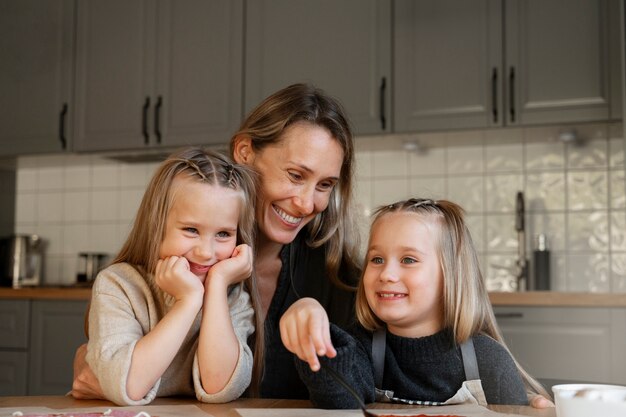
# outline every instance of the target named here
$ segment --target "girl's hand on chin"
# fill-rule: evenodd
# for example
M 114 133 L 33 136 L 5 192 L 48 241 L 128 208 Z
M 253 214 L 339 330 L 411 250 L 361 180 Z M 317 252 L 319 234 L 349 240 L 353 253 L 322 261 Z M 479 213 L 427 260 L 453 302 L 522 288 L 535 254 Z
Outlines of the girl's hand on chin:
M 251 248 L 246 244 L 241 244 L 234 248 L 231 257 L 223 260 L 215 264 L 209 271 L 205 285 L 208 285 L 212 282 L 218 282 L 223 283 L 226 287 L 233 284 L 243 281 L 251 276 L 253 267 L 252 252 Z
M 198 297 L 201 303 L 204 288 L 202 282 L 190 270 L 189 263 L 185 257 L 171 256 L 166 258 L 158 260 L 155 273 L 155 282 L 159 288 L 176 299 L 178 301 L 192 299 Z

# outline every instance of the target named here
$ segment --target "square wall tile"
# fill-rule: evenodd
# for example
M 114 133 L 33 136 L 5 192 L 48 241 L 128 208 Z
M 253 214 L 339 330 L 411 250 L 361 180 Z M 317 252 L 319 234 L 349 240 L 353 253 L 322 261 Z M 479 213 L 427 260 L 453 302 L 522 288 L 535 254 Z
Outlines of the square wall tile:
M 368 180 L 360 180 L 360 181 L 355 182 L 353 197 L 354 195 L 354 202 L 360 215 L 369 217 L 374 209 L 374 205 L 372 202 L 372 181 Z
M 564 210 L 566 206 L 565 175 L 564 172 L 540 172 L 526 175 L 526 205 L 529 211 L 547 211 Z
M 518 237 L 517 232 L 515 229 L 515 214 L 490 214 L 486 216 L 486 228 L 487 250 L 490 252 L 513 252 L 517 253 L 518 245 Z
M 38 208 L 37 213 L 37 222 L 42 223 L 61 222 L 63 218 L 64 203 L 63 190 L 58 192 L 50 193 L 41 193 L 37 194 L 37 203 Z
M 608 215 L 606 211 L 594 211 L 592 212 L 572 212 L 568 214 L 567 226 L 568 228 L 568 244 L 567 248 L 571 251 L 592 251 L 606 253 L 609 249 Z
M 50 191 L 59 191 L 63 190 L 64 186 L 64 171 L 62 167 L 44 167 L 39 170 L 38 177 L 38 189 L 45 192 Z
M 602 254 L 596 253 L 594 254 L 570 254 L 568 257 L 569 270 L 568 268 L 568 290 L 576 292 L 609 293 L 611 288 L 609 277 L 609 259 L 608 254 Z
M 74 255 L 64 255 L 61 260 L 61 276 L 62 284 L 68 285 L 77 282 L 78 262 L 78 254 Z
M 486 248 L 485 235 L 485 217 L 481 215 L 466 215 L 465 220 L 474 244 L 475 250 L 480 253 L 484 252 Z
M 517 192 L 524 190 L 523 179 L 522 175 L 491 175 L 485 177 L 486 197 L 486 211 L 491 212 L 515 212 Z
M 61 264 L 62 256 L 56 255 L 46 255 L 44 260 L 43 283 L 46 285 L 59 285 L 62 283 L 61 268 Z
M 373 162 L 372 166 L 373 168 L 373 175 L 375 178 L 388 177 L 406 177 L 408 173 L 407 159 L 408 157 L 406 151 L 402 150 L 403 151 L 381 151 L 373 152 L 372 156 Z
M 471 176 L 460 176 L 448 177 L 447 191 L 448 195 L 447 198 L 463 207 L 468 213 L 482 213 L 484 210 L 484 195 L 483 176 Z
M 599 209 L 608 207 L 608 179 L 606 171 L 569 171 L 567 174 L 568 198 L 568 210 L 578 210 Z
M 413 176 L 444 175 L 446 171 L 446 152 L 445 148 L 427 148 L 422 151 L 416 152 L 410 152 L 408 157 L 409 165 L 409 174 Z
M 90 241 L 90 227 L 89 223 L 77 223 L 75 224 L 66 224 L 64 227 L 63 254 L 78 257 L 78 253 L 88 250 L 88 245 Z
M 136 189 L 121 189 L 119 192 L 119 211 L 118 220 L 134 220 L 141 203 L 144 193 L 144 188 L 139 189 L 135 188 Z M 356 185 L 360 184 L 357 180 Z M 360 195 L 355 193 L 354 195 Z
M 23 168 L 16 170 L 16 192 L 20 193 L 21 192 L 33 191 L 37 190 L 38 178 L 38 170 L 35 168 Z
M 458 146 L 460 147 L 448 148 L 447 151 L 447 174 L 478 174 L 484 172 L 484 161 L 483 154 L 484 148 L 481 146 Z
M 420 177 L 416 178 L 409 178 L 410 197 L 417 197 L 437 199 L 444 199 L 446 195 L 445 188 L 445 177 Z
M 381 205 L 391 204 L 391 203 L 409 198 L 408 182 L 408 178 L 399 178 L 395 179 L 376 179 L 371 182 L 373 186 L 372 203 L 374 209 Z
M 148 171 L 148 167 L 146 164 L 138 163 L 133 163 L 131 164 L 120 164 L 119 167 L 120 187 L 126 187 L 135 188 L 137 187 L 145 189 L 149 181 Z
M 511 171 L 516 172 L 521 171 L 524 165 L 523 156 L 523 135 L 521 129 L 499 129 L 485 132 L 485 163 L 486 171 L 491 172 Z
M 91 187 L 95 189 L 100 188 L 106 188 L 119 187 L 119 165 L 116 163 L 106 163 L 102 163 L 94 164 L 92 167 Z
M 89 188 L 91 183 L 91 167 L 88 165 L 72 165 L 65 167 L 64 173 L 64 182 L 66 190 L 85 190 Z
M 64 197 L 64 204 L 63 221 L 67 223 L 76 222 L 85 222 L 90 219 L 91 205 L 91 200 L 90 191 L 86 190 L 81 191 L 65 191 L 63 195 Z
M 61 255 L 63 252 L 63 225 L 44 224 L 46 225 L 39 225 L 37 228 L 37 234 L 43 239 L 44 245 L 44 250 L 47 255 Z
M 623 137 L 619 136 L 620 137 L 611 138 L 609 141 L 609 166 L 613 168 L 624 167 L 624 153 L 625 141 Z
M 608 161 L 608 143 L 606 139 L 588 141 L 581 144 L 571 143 L 567 143 L 567 166 L 570 168 L 602 168 L 607 167 Z
M 563 143 L 559 142 L 530 142 L 525 145 L 525 168 L 528 170 L 559 170 L 564 168 L 565 164 L 565 147 Z
M 93 189 L 91 193 L 91 205 L 90 209 L 92 221 L 114 221 L 118 219 L 119 207 L 119 194 L 118 190 L 111 190 Z
M 561 251 L 566 250 L 566 216 L 564 212 L 541 212 L 539 213 L 532 213 L 527 216 L 526 232 L 527 234 L 528 247 L 527 248 L 529 252 L 537 248 L 537 235 L 544 234 L 547 239 L 547 246 L 550 251 Z
M 513 292 L 517 290 L 517 280 L 515 275 L 516 271 L 516 259 L 513 255 L 501 254 L 496 255 L 490 255 L 486 256 L 487 264 L 483 270 L 486 286 L 488 291 Z
M 120 241 L 117 232 L 117 223 L 104 223 L 102 224 L 92 224 L 90 227 L 90 241 L 87 247 L 89 251 L 104 252 L 110 254 L 117 254 L 121 248 L 121 247 L 124 242 Z

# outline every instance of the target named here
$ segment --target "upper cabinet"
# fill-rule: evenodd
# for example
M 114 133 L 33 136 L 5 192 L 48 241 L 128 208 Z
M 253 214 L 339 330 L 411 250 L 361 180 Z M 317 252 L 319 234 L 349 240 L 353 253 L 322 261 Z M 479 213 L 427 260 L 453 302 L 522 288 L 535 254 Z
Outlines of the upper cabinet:
M 94 0 L 77 4 L 76 115 L 76 136 L 74 151 L 91 151 L 117 149 L 138 149 L 157 146 L 173 146 L 193 144 L 226 143 L 241 121 L 243 37 L 243 9 L 242 0 L 185 1 L 151 0 L 129 2 L 121 0 Z
M 515 0 L 475 0 L 469 1 L 447 0 L 396 0 L 395 12 L 394 125 L 397 132 L 427 130 L 607 120 L 610 116 L 610 92 L 609 3 L 614 0 L 551 0 L 537 1 Z
M 297 82 L 311 82 L 342 102 L 357 133 L 361 134 L 390 132 L 390 105 L 392 83 L 391 76 L 391 0 L 324 0 L 318 1 L 296 0 L 255 0 L 247 3 L 246 26 L 245 111 L 249 111 L 268 95 L 290 84 Z
M 71 101 L 73 76 L 74 3 L 70 0 L 53 0 L 42 2 L 37 0 L 1 1 L 0 4 L 0 112 L 0 155 L 13 155 L 29 153 L 60 152 L 69 148 L 71 137 L 71 121 L 75 108 Z

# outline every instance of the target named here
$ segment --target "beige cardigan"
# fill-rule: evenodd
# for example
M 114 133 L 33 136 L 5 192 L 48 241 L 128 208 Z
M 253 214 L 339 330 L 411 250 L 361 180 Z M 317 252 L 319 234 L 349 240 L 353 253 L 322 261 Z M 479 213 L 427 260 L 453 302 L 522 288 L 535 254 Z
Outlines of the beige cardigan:
M 120 405 L 141 405 L 149 403 L 156 397 L 179 395 L 195 395 L 202 402 L 227 402 L 238 398 L 250 384 L 253 358 L 247 343 L 248 336 L 254 332 L 253 311 L 248 293 L 240 285 L 229 292 L 228 299 L 232 323 L 239 342 L 239 359 L 231 379 L 221 392 L 213 394 L 206 393 L 201 384 L 196 354 L 201 318 L 201 311 L 197 316 L 174 359 L 161 378 L 142 400 L 134 401 L 127 396 L 126 383 L 135 344 L 161 320 L 168 308 L 156 289 L 151 289 L 147 282 L 137 269 L 126 263 L 118 263 L 110 266 L 99 273 L 93 287 L 89 318 L 89 339 L 86 360 L 98 379 L 106 398 Z

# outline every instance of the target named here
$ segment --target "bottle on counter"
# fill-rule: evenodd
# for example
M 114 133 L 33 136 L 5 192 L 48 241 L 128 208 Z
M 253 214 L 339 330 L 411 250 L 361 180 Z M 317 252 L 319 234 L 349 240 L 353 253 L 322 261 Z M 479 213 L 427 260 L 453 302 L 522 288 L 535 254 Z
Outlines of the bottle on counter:
M 536 245 L 533 254 L 534 282 L 534 290 L 541 291 L 546 291 L 550 290 L 550 252 L 547 243 L 547 238 L 545 234 L 540 234 L 536 236 Z

